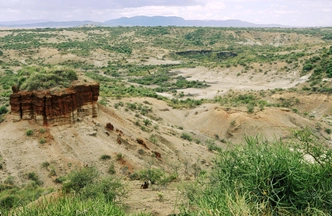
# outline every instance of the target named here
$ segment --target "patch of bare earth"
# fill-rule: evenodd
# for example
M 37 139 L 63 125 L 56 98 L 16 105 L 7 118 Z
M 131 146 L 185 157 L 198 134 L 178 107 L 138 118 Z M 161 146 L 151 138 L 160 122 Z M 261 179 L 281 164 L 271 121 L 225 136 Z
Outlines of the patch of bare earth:
M 239 66 L 238 67 L 209 69 L 205 67 L 187 68 L 172 70 L 177 74 L 187 78 L 189 80 L 196 80 L 207 83 L 210 87 L 199 89 L 191 89 L 193 88 L 179 90 L 198 99 L 204 98 L 208 99 L 212 99 L 216 96 L 224 94 L 230 90 L 251 90 L 255 91 L 279 88 L 291 88 L 301 83 L 304 83 L 309 77 L 309 75 L 300 77 L 300 72 L 296 70 L 289 73 L 282 74 L 281 72 L 278 72 L 278 66 L 267 68 L 266 73 L 253 70 L 245 71 L 243 67 Z

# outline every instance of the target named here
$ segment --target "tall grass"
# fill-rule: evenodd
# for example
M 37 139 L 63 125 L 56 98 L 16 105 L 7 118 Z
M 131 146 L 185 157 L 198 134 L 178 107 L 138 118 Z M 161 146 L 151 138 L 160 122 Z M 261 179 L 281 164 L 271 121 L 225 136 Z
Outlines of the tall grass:
M 308 151 L 304 151 L 307 146 L 302 146 L 302 149 L 296 148 L 292 145 L 281 142 L 269 143 L 259 141 L 257 138 L 247 138 L 245 145 L 234 149 L 221 152 L 214 163 L 214 167 L 209 179 L 198 181 L 193 185 L 187 186 L 186 194 L 189 199 L 189 205 L 182 211 L 191 215 L 308 215 L 332 215 L 332 165 L 331 160 L 327 160 L 326 157 L 331 157 L 331 150 L 326 149 L 323 151 L 319 150 L 311 154 L 318 158 L 325 158 L 323 163 L 317 161 L 311 162 L 304 159 L 304 154 L 308 155 Z M 297 147 L 301 146 L 302 142 Z
M 63 215 L 61 216 L 74 215 L 96 216 L 99 215 L 114 215 L 118 216 L 125 215 L 125 213 L 123 209 L 113 203 L 108 202 L 103 198 L 96 197 L 94 198 L 84 199 L 80 196 L 76 196 L 70 197 L 71 196 L 66 196 L 60 198 L 56 200 L 50 201 L 44 200 L 40 202 L 29 207 L 25 207 L 19 210 L 16 210 L 14 215 L 21 216 L 29 215 L 40 216 L 56 216 Z
M 83 167 L 82 169 L 74 171 L 63 177 L 65 181 L 62 186 L 62 193 L 59 193 L 59 197 L 47 199 L 39 198 L 39 200 L 35 201 L 39 196 L 34 199 L 30 199 L 24 202 L 13 202 L 11 199 L 3 200 L 8 202 L 10 201 L 14 204 L 6 207 L 7 208 L 0 208 L 0 215 L 32 216 L 55 216 L 62 215 L 60 216 L 79 215 L 91 216 L 104 215 L 115 215 L 117 216 L 126 215 L 124 206 L 117 204 L 126 194 L 125 189 L 118 179 L 111 177 L 100 178 L 100 175 L 95 167 Z M 137 214 L 141 216 L 145 214 Z

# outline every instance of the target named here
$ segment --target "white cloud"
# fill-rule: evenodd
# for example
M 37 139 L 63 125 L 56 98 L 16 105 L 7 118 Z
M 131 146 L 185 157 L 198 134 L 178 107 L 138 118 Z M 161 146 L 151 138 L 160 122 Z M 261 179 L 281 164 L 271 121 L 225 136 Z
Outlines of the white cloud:
M 125 16 L 129 17 L 139 15 L 143 15 L 152 16 L 156 15 L 167 16 L 179 16 L 188 19 L 200 19 L 211 20 L 238 19 L 251 22 L 268 23 L 273 23 L 297 26 L 310 26 L 327 25 L 332 26 L 332 0 L 233 0 L 137 0 L 133 1 L 117 0 L 19 0 L 0 0 L 0 21 L 30 19 L 67 20 L 87 20 L 102 21 Z

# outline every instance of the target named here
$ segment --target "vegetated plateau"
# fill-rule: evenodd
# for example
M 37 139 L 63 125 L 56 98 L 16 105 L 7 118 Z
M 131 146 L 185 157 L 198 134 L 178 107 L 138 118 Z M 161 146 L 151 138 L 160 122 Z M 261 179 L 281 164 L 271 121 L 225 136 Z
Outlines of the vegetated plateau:
M 82 27 L 83 28 L 7 29 L 0 30 L 0 208 L 1 214 L 18 215 L 78 215 L 258 215 L 332 215 L 332 156 L 331 146 L 332 114 L 332 28 L 256 28 L 150 27 Z M 101 84 L 97 118 L 86 117 L 72 125 L 42 126 L 30 121 L 14 122 L 10 113 L 9 98 L 13 86 L 20 90 L 39 90 L 49 88 L 67 88 L 77 77 L 93 79 Z

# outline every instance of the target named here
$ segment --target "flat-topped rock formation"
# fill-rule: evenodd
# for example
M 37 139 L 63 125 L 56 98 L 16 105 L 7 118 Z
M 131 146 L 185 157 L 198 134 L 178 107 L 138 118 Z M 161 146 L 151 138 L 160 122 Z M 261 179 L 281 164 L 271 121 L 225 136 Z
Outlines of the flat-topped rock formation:
M 10 97 L 11 112 L 14 117 L 14 121 L 26 120 L 30 120 L 34 119 L 39 125 L 50 125 L 71 124 L 75 122 L 80 118 L 86 116 L 97 117 L 98 114 L 97 109 L 97 104 L 99 93 L 99 84 L 91 81 L 85 83 L 80 81 L 74 81 L 69 88 L 56 88 L 40 91 L 19 91 L 13 86 L 13 93 Z

